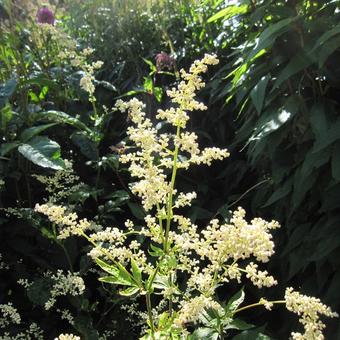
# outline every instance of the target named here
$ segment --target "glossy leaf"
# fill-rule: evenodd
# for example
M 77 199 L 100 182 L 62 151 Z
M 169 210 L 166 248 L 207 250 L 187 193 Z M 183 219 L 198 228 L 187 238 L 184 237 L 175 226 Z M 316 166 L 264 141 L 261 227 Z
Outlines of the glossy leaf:
M 18 151 L 26 158 L 37 165 L 46 168 L 50 168 L 55 170 L 59 170 L 64 169 L 65 165 L 63 160 L 61 158 L 60 152 L 60 148 L 59 144 L 55 142 L 44 136 L 37 136 L 32 139 L 26 143 L 19 145 Z

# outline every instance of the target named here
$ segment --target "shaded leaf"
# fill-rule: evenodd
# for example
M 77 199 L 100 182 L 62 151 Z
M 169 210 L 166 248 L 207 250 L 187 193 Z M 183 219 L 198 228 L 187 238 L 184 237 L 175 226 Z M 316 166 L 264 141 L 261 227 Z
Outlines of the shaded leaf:
M 264 101 L 267 85 L 270 79 L 270 75 L 265 75 L 267 76 L 262 77 L 255 87 L 251 90 L 250 95 L 250 96 L 255 107 L 258 113 L 261 113 Z
M 49 123 L 51 124 L 46 124 L 38 126 L 27 128 L 22 132 L 20 136 L 20 140 L 23 142 L 26 142 L 43 131 L 49 128 L 50 127 L 54 126 L 58 123 Z
M 13 78 L 9 80 L 4 84 L 0 84 L 0 109 L 3 108 L 8 101 L 10 97 L 11 97 L 15 90 L 17 83 L 16 79 Z
M 309 53 L 305 51 L 301 51 L 296 54 L 290 61 L 286 67 L 282 70 L 278 76 L 278 77 L 273 86 L 273 90 L 272 91 L 276 88 L 278 88 L 282 83 L 295 74 L 311 65 L 314 61 L 310 54 L 311 53 Z

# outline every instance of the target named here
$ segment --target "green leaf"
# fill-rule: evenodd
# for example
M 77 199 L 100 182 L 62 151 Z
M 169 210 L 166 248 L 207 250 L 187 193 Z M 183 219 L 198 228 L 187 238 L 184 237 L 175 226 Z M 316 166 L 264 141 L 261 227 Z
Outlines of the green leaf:
M 308 176 L 304 176 L 302 173 L 302 167 L 300 167 L 295 171 L 294 178 L 294 186 L 292 198 L 291 207 L 293 210 L 297 208 L 302 202 L 308 191 L 312 188 L 314 184 L 317 179 L 317 172 L 311 172 Z
M 273 192 L 273 193 L 265 203 L 262 207 L 266 207 L 271 205 L 281 199 L 287 196 L 291 191 L 293 183 L 293 179 L 290 177 L 283 183 L 281 183 L 281 184 L 277 190 Z
M 13 115 L 13 111 L 12 110 L 11 105 L 8 104 L 6 105 L 0 109 L 0 123 L 1 125 L 0 127 L 4 132 L 7 128 L 8 123 L 12 120 Z
M 320 37 L 316 42 L 312 50 L 312 51 L 317 50 L 319 50 L 326 41 L 327 41 L 335 35 L 340 34 L 340 25 L 337 25 L 320 36 Z
M 271 338 L 257 330 L 246 330 L 233 337 L 232 340 L 271 340 Z
M 335 37 L 329 41 L 323 45 L 323 46 L 318 52 L 318 64 L 319 68 L 322 68 L 325 62 L 327 61 L 328 57 L 332 55 L 336 50 L 340 48 L 340 37 Z
M 332 169 L 332 175 L 335 180 L 340 181 L 340 141 L 337 141 L 334 146 L 333 148 L 331 165 Z
M 234 294 L 228 302 L 225 308 L 225 311 L 228 313 L 232 314 L 236 311 L 240 304 L 242 304 L 244 300 L 245 296 L 245 294 L 243 288 L 240 290 L 235 294 Z
M 270 26 L 263 31 L 256 40 L 256 44 L 245 60 L 250 61 L 259 51 L 266 49 L 272 45 L 279 36 L 288 31 L 293 29 L 292 23 L 298 19 L 298 15 L 297 17 L 287 18 L 282 20 Z
M 17 81 L 13 78 L 9 80 L 4 84 L 1 84 L 0 87 L 0 109 L 4 107 L 7 102 L 14 92 L 17 85 Z
M 18 142 L 9 142 L 11 143 L 7 143 L 1 144 L 0 149 L 0 154 L 2 157 L 4 156 L 12 150 L 18 147 L 21 144 Z
M 252 90 L 251 89 L 250 96 L 254 105 L 256 109 L 259 114 L 261 113 L 264 101 L 266 89 L 268 83 L 270 79 L 270 75 L 266 75 L 265 77 L 264 75 Z
M 53 283 L 53 281 L 49 278 L 42 278 L 34 281 L 33 284 L 28 287 L 27 291 L 27 295 L 30 301 L 37 305 L 43 306 L 49 299 L 51 296 L 50 290 L 51 290 Z
M 156 72 L 157 70 L 156 66 L 154 65 L 152 61 L 148 60 L 149 59 L 142 58 L 144 62 L 148 65 L 149 65 L 151 73 L 152 72 Z
M 338 118 L 330 127 L 324 134 L 318 136 L 313 146 L 312 152 L 316 153 L 324 149 L 335 142 L 335 141 L 340 140 L 340 118 Z
M 249 324 L 246 322 L 240 319 L 234 319 L 223 329 L 229 329 L 246 330 L 254 327 L 253 325 Z
M 253 134 L 248 141 L 259 140 L 268 135 L 272 133 L 280 128 L 290 120 L 297 112 L 299 108 L 300 100 L 295 96 L 290 96 L 286 101 L 284 105 L 279 109 L 273 109 L 267 110 L 263 113 L 258 121 L 255 126 Z
M 72 142 L 77 146 L 78 146 L 82 154 L 88 158 L 90 160 L 94 161 L 98 160 L 99 156 L 99 154 L 97 146 L 95 142 L 94 142 L 90 139 L 82 132 L 79 132 L 79 131 L 72 134 L 71 137 Z
M 159 257 L 164 255 L 164 252 L 162 248 L 157 247 L 152 244 L 150 244 L 150 246 L 151 250 L 148 250 L 148 251 L 150 255 L 155 257 Z
M 232 5 L 234 6 L 229 6 L 221 10 L 209 18 L 207 21 L 209 23 L 222 19 L 227 20 L 237 15 L 243 14 L 247 13 L 248 9 L 248 6 L 246 5 Z
M 132 214 L 138 219 L 144 219 L 145 215 L 145 213 L 141 206 L 137 203 L 131 202 L 129 202 L 127 203 L 129 207 Z
M 92 133 L 91 129 L 90 129 L 82 122 L 78 119 L 67 114 L 67 113 L 60 111 L 50 110 L 48 111 L 44 111 L 36 113 L 34 117 L 37 120 L 43 120 L 52 121 L 58 123 L 62 123 L 70 125 L 79 129 L 85 131 L 90 134 Z
M 138 287 L 130 287 L 124 290 L 120 290 L 119 293 L 120 295 L 125 296 L 131 296 L 137 294 L 140 290 L 140 288 Z
M 219 334 L 215 329 L 206 327 L 201 327 L 196 330 L 195 330 L 193 334 L 191 335 L 190 340 L 216 340 L 219 338 Z
M 275 88 L 278 88 L 282 83 L 295 74 L 311 65 L 314 61 L 310 54 L 311 53 L 309 53 L 305 51 L 301 51 L 303 52 L 298 52 L 295 56 L 290 59 L 290 61 L 286 67 L 282 70 L 278 76 L 278 77 L 273 86 L 272 92 Z
M 95 261 L 100 268 L 104 271 L 114 276 L 118 276 L 119 270 L 115 267 L 117 266 L 108 264 L 102 260 L 98 258 L 96 258 Z
M 50 168 L 56 170 L 60 170 L 65 168 L 64 162 L 61 158 L 60 153 L 60 148 L 59 144 L 55 142 L 44 136 L 37 136 L 32 139 L 26 143 L 19 146 L 18 151 L 26 158 L 35 164 L 45 168 Z
M 167 288 L 170 288 L 170 285 L 168 276 L 165 275 L 157 274 L 154 279 L 152 284 L 152 288 L 157 289 L 163 290 Z M 149 281 L 152 276 L 151 274 L 148 280 Z
M 51 124 L 46 124 L 33 127 L 27 128 L 22 132 L 20 136 L 20 139 L 22 142 L 26 142 L 43 131 L 49 128 L 50 127 L 54 126 L 58 123 L 49 123 Z
M 141 271 L 137 264 L 133 258 L 131 258 L 131 267 L 134 280 L 138 283 L 139 286 L 143 285 L 142 284 L 142 276 Z
M 153 93 L 155 97 L 158 102 L 161 102 L 163 95 L 163 89 L 160 87 L 154 87 L 153 92 Z
M 318 169 L 325 164 L 326 164 L 331 156 L 331 147 L 329 146 L 317 152 L 310 151 L 305 153 L 305 158 L 302 165 L 301 171 L 301 175 L 303 178 L 310 175 L 313 171 L 314 169 Z

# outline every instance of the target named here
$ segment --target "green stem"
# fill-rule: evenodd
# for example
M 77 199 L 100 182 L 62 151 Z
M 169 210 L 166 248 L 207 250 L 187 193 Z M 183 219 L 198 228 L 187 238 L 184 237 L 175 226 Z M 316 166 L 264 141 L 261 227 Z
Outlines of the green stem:
M 163 231 L 164 233 L 163 226 L 163 219 L 161 215 L 161 211 L 159 203 L 157 201 L 156 207 L 157 205 L 158 219 L 159 223 L 160 231 L 162 242 L 164 242 L 164 238 Z
M 171 223 L 172 216 L 173 194 L 175 182 L 177 171 L 177 164 L 179 149 L 179 145 L 176 145 L 175 147 L 173 161 L 172 175 L 171 180 L 170 187 L 169 196 L 167 204 L 167 215 L 166 226 L 164 243 L 163 247 L 166 254 L 169 250 L 168 237 L 169 239 L 169 234 Z M 177 126 L 176 137 L 177 139 L 180 135 L 180 126 Z
M 151 331 L 151 335 L 152 339 L 155 339 L 154 334 L 154 325 L 152 313 L 152 306 L 151 302 L 150 293 L 147 292 L 146 295 L 146 301 L 148 316 L 150 324 Z
M 94 99 L 90 99 L 93 109 L 95 117 L 96 117 L 96 120 L 98 118 L 98 114 Z
M 259 306 L 263 306 L 264 304 L 264 302 L 258 302 L 240 308 L 235 311 L 234 314 L 235 314 L 248 309 Z M 274 301 L 268 301 L 269 303 L 276 304 L 286 304 L 286 301 L 284 300 L 276 300 Z

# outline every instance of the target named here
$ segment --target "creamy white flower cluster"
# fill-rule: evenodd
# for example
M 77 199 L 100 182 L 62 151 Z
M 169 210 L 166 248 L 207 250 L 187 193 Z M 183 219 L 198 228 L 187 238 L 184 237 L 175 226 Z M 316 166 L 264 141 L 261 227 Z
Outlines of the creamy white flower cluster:
M 122 264 L 126 264 L 130 262 L 131 258 L 135 259 L 143 269 L 147 261 L 145 253 L 140 248 L 141 244 L 135 240 L 130 240 L 128 243 L 126 234 L 121 231 L 117 228 L 108 228 L 97 232 L 90 235 L 89 238 L 90 240 L 98 245 L 98 247 L 92 248 L 88 255 L 94 259 L 101 257 L 110 260 L 114 259 L 118 262 Z M 100 247 L 101 246 L 105 247 L 105 251 L 104 253 Z
M 70 295 L 75 296 L 82 295 L 85 290 L 85 285 L 83 279 L 76 273 L 71 273 L 69 270 L 65 275 L 62 270 L 58 270 L 55 274 L 50 274 L 49 276 L 54 282 L 52 287 L 50 291 L 50 296 L 49 300 L 45 304 L 45 309 L 47 310 L 51 309 L 54 305 L 56 301 L 57 297 L 61 296 Z
M 41 204 L 43 205 L 36 204 L 35 211 L 39 212 L 47 216 L 48 216 L 49 220 L 57 225 L 62 226 L 57 237 L 59 239 L 66 239 L 72 235 L 76 235 L 80 236 L 87 230 L 92 229 L 97 227 L 92 224 L 85 218 L 85 219 L 78 220 L 78 217 L 76 213 L 67 213 L 66 207 L 56 205 L 48 204 Z
M 330 317 L 338 317 L 338 314 L 334 312 L 327 306 L 321 303 L 320 299 L 313 297 L 307 296 L 295 291 L 291 287 L 286 289 L 285 296 L 286 306 L 288 310 L 296 314 L 300 317 L 299 322 L 303 325 L 304 329 L 304 334 L 293 332 L 291 335 L 294 340 L 323 340 L 324 338 L 322 331 L 325 327 L 324 323 L 319 319 L 319 315 Z
M 182 79 L 177 89 L 173 89 L 167 93 L 175 107 L 158 111 L 157 118 L 166 121 L 177 128 L 176 135 L 159 133 L 143 111 L 145 105 L 135 98 L 127 102 L 117 100 L 116 109 L 127 112 L 134 125 L 129 127 L 127 131 L 129 138 L 138 148 L 134 151 L 120 156 L 120 163 L 130 163 L 129 170 L 132 176 L 139 179 L 132 187 L 132 192 L 142 198 L 143 206 L 147 212 L 156 206 L 158 210 L 160 206 L 165 205 L 172 192 L 171 184 L 167 177 L 166 170 L 173 167 L 175 162 L 175 168 L 187 168 L 192 164 L 205 164 L 210 165 L 213 160 L 221 160 L 229 156 L 228 150 L 214 147 L 206 148 L 201 151 L 197 142 L 198 137 L 194 132 L 180 131 L 185 128 L 189 117 L 188 112 L 196 110 L 205 110 L 206 106 L 195 99 L 196 91 L 205 86 L 199 74 L 207 72 L 207 66 L 219 63 L 215 55 L 206 55 L 202 60 L 195 61 L 189 72 L 181 71 Z M 174 207 L 188 205 L 193 196 L 185 196 L 179 193 L 178 197 L 181 202 L 175 203 Z
M 94 94 L 95 90 L 94 80 L 95 82 L 94 72 L 102 67 L 103 63 L 102 61 L 97 61 L 90 63 L 86 62 L 86 58 L 94 52 L 94 50 L 90 48 L 86 48 L 79 54 L 74 56 L 74 57 L 71 61 L 72 66 L 76 67 L 80 67 L 84 72 L 84 74 L 80 80 L 80 87 L 89 94 L 89 98 L 92 103 L 96 101 Z
M 44 333 L 42 329 L 35 323 L 31 323 L 27 329 L 18 333 L 14 334 L 9 332 L 5 332 L 0 336 L 0 340 L 28 340 L 32 339 L 37 340 L 44 340 Z
M 201 295 L 186 301 L 180 302 L 180 309 L 177 315 L 175 320 L 175 324 L 181 327 L 185 327 L 185 323 L 197 323 L 199 320 L 201 315 L 204 310 L 213 309 L 222 314 L 224 311 L 220 304 L 215 301 L 210 297 L 208 297 Z
M 59 57 L 63 60 L 70 60 L 71 66 L 79 68 L 85 73 L 80 80 L 80 87 L 89 94 L 89 98 L 92 103 L 96 101 L 94 94 L 95 90 L 95 84 L 94 86 L 95 79 L 94 75 L 95 71 L 101 68 L 104 62 L 100 61 L 97 61 L 90 63 L 87 62 L 87 57 L 91 55 L 95 50 L 91 48 L 84 48 L 79 54 L 75 49 L 69 50 L 66 49 L 59 53 Z
M 182 80 L 177 87 L 167 91 L 168 96 L 172 98 L 172 102 L 178 106 L 167 110 L 158 110 L 157 118 L 165 120 L 164 119 L 174 126 L 178 127 L 185 128 L 186 124 L 189 119 L 187 112 L 197 110 L 206 110 L 207 108 L 204 104 L 196 100 L 195 101 L 196 92 L 204 87 L 205 84 L 200 76 L 201 73 L 206 73 L 208 68 L 207 65 L 216 65 L 219 61 L 215 55 L 206 54 L 203 59 L 195 61 L 190 68 L 189 73 L 187 73 L 183 68 L 180 72 Z
M 241 268 L 239 262 L 252 258 L 260 262 L 267 262 L 274 251 L 274 245 L 270 231 L 280 226 L 276 221 L 268 222 L 258 218 L 254 219 L 248 223 L 245 219 L 245 212 L 242 208 L 238 208 L 233 214 L 229 223 L 222 224 L 216 219 L 212 220 L 205 229 L 198 233 L 197 226 L 191 223 L 190 219 L 184 217 L 179 215 L 174 215 L 173 219 L 178 225 L 179 232 L 171 232 L 171 239 L 174 243 L 179 254 L 179 269 L 190 273 L 188 284 L 189 291 L 193 291 L 197 290 L 203 294 L 212 294 L 217 284 L 235 279 L 240 283 L 243 272 L 252 282 L 252 283 L 260 288 L 264 286 L 269 287 L 277 284 L 276 280 L 265 271 L 258 270 L 258 265 L 251 261 L 245 268 Z M 199 255 L 200 261 L 193 257 L 193 252 Z M 200 267 L 199 263 L 205 263 L 204 267 Z
M 71 334 L 61 334 L 56 338 L 53 340 L 80 340 L 82 339 L 78 336 Z
M 0 311 L 2 315 L 0 319 L 0 328 L 4 328 L 12 323 L 19 324 L 21 323 L 21 319 L 20 315 L 17 310 L 10 301 L 9 303 L 5 304 L 0 304 Z
M 41 183 L 45 185 L 45 189 L 49 193 L 48 202 L 53 203 L 61 202 L 63 200 L 79 190 L 83 183 L 80 182 L 80 178 L 74 172 L 72 166 L 72 162 L 65 159 L 66 169 L 58 170 L 53 173 L 54 174 L 49 176 L 39 175 L 31 175 L 35 178 Z

